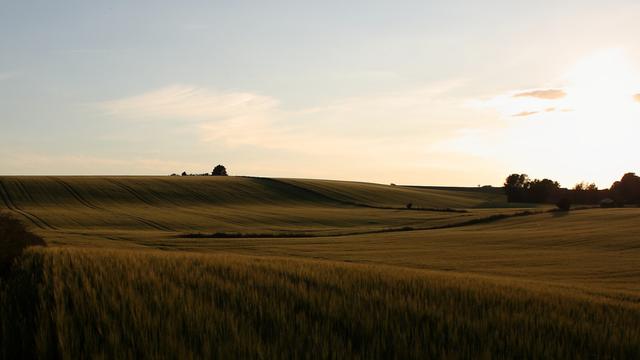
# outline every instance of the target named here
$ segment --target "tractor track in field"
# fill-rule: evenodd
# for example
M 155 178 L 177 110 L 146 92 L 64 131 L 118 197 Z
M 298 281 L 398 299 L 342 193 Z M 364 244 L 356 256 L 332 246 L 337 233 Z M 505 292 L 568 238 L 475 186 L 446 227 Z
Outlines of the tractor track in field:
M 69 184 L 63 180 L 59 178 L 52 178 L 61 185 L 79 202 L 85 206 L 89 208 L 98 210 L 102 210 L 101 208 L 93 204 L 87 200 L 80 194 Z
M 110 179 L 108 180 L 122 188 L 128 192 L 133 196 L 144 203 L 153 206 L 158 206 L 141 195 L 135 189 L 119 180 Z M 179 204 L 169 197 L 162 194 L 152 189 L 146 189 L 153 196 L 157 198 L 162 202 L 167 203 L 180 207 L 180 204 Z M 176 185 L 172 183 L 169 183 L 171 186 L 176 187 Z
M 85 206 L 91 209 L 96 210 L 107 212 L 116 215 L 123 215 L 120 213 L 116 212 L 112 210 L 103 208 L 92 203 L 75 190 L 72 186 L 63 180 L 59 178 L 54 178 L 57 182 L 63 186 L 76 200 Z M 168 227 L 151 220 L 145 219 L 141 217 L 135 215 L 129 214 L 124 214 L 131 217 L 137 221 L 147 226 L 155 229 L 161 231 L 175 231 Z M 138 199 L 138 195 L 133 195 L 135 191 L 131 189 L 133 191 L 132 195 Z
M 142 202 L 150 206 L 156 206 L 152 202 L 145 198 L 136 191 L 136 190 L 120 181 L 115 179 L 106 179 L 110 182 L 124 190 L 137 199 Z
M 371 208 L 375 208 L 375 206 L 365 204 L 361 204 L 349 201 L 342 200 L 323 194 L 320 192 L 302 186 L 289 183 L 285 181 L 280 180 L 271 178 L 251 177 L 253 179 L 259 182 L 272 184 L 278 186 L 291 188 L 296 190 L 310 195 L 314 197 L 322 199 L 328 202 L 337 203 L 342 205 L 351 206 Z
M 126 191 L 134 197 L 140 201 L 150 206 L 154 207 L 156 205 L 146 199 L 135 190 L 131 187 L 117 180 L 113 179 L 109 179 L 109 181 Z M 138 221 L 146 225 L 162 231 L 173 231 L 175 230 L 165 226 L 151 220 L 145 219 L 140 217 L 134 216 Z
M 132 216 L 139 222 L 144 224 L 157 230 L 169 232 L 171 232 L 175 231 L 175 230 L 168 227 L 160 224 L 156 222 L 150 220 L 135 216 Z
M 468 213 L 468 211 L 463 209 L 445 208 L 416 207 L 412 208 L 387 206 L 374 205 L 356 202 L 347 200 L 343 200 L 324 194 L 321 192 L 303 186 L 290 183 L 289 182 L 271 178 L 251 177 L 252 179 L 267 183 L 288 187 L 322 199 L 326 201 L 340 204 L 346 206 L 366 208 L 374 209 L 389 210 L 425 211 L 430 212 L 443 212 L 464 213 Z
M 23 182 L 18 179 L 16 179 L 16 184 L 28 199 L 31 203 L 35 203 L 35 201 L 33 197 L 29 191 L 26 188 L 23 183 Z
M 154 207 L 158 205 L 151 202 L 130 186 L 118 180 L 114 179 L 107 179 L 112 183 L 126 191 L 134 197 L 140 201 L 148 205 Z M 171 198 L 152 191 L 155 196 L 164 201 L 170 203 L 175 206 L 180 207 L 180 205 L 171 199 Z M 181 185 L 177 185 L 173 183 L 169 183 L 170 185 L 192 193 L 199 198 L 206 201 L 206 197 L 195 193 L 191 190 Z M 154 227 L 159 230 L 170 231 L 176 231 L 173 229 L 169 228 L 157 223 L 152 227 Z M 182 211 L 190 212 L 199 215 L 203 215 L 202 212 L 190 210 L 191 209 L 182 208 Z M 139 221 L 143 222 L 153 223 L 152 221 L 143 219 L 139 219 Z M 148 224 L 146 225 L 153 226 Z
M 205 203 L 207 203 L 211 201 L 211 199 L 207 197 L 208 196 L 196 192 L 191 189 L 187 186 L 184 185 L 177 182 L 173 182 L 165 179 L 162 179 L 161 181 L 174 187 L 182 190 L 189 193 L 190 194 L 195 198 L 199 199 Z
M 28 212 L 24 210 L 17 206 L 11 197 L 10 194 L 5 185 L 4 182 L 0 181 L 0 196 L 8 209 L 22 215 L 39 228 L 45 230 L 57 230 L 56 226 L 53 226 L 43 219 L 36 215 Z M 24 191 L 27 190 L 23 188 L 20 190 Z

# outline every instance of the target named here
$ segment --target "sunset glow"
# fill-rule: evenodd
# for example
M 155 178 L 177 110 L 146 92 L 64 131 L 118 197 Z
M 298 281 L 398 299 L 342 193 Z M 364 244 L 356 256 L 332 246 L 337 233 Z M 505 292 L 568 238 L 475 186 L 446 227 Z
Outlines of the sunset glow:
M 114 8 L 87 5 L 50 14 L 26 4 L 12 9 L 22 14 L 42 14 L 43 22 L 17 22 L 9 15 L 0 15 L 6 52 L 13 55 L 0 59 L 0 153 L 0 170 L 6 174 L 165 174 L 183 170 L 204 171 L 212 161 L 227 163 L 235 173 L 404 183 L 454 185 L 501 184 L 506 173 L 521 172 L 556 178 L 565 187 L 585 179 L 606 188 L 626 171 L 640 171 L 640 162 L 634 157 L 640 107 L 640 53 L 637 20 L 640 5 L 623 1 L 607 5 L 577 3 L 564 6 L 550 1 L 525 7 L 496 2 L 464 5 L 412 1 L 392 12 L 384 3 L 347 7 L 331 2 L 310 7 L 217 5 L 153 6 L 120 3 Z M 74 12 L 87 21 L 75 23 L 67 17 Z M 290 13 L 285 22 L 275 14 Z M 190 9 L 188 17 L 176 9 Z
M 557 79 L 549 82 L 549 88 L 517 90 L 485 101 L 475 102 L 476 107 L 496 109 L 505 122 L 500 134 L 468 136 L 452 142 L 452 146 L 463 151 L 481 151 L 485 156 L 502 159 L 514 171 L 525 164 L 531 173 L 542 174 L 554 173 L 569 186 L 584 179 L 594 181 L 604 188 L 608 186 L 627 168 L 640 165 L 634 152 L 628 150 L 640 128 L 640 105 L 634 97 L 640 82 L 637 70 L 623 49 L 609 49 L 595 52 L 582 58 L 569 68 Z

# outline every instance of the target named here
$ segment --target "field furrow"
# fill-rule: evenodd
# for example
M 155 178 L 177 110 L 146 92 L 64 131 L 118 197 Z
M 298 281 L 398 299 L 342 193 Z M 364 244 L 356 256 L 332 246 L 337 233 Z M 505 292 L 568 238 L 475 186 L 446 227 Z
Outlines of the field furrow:
M 0 180 L 0 196 L 7 207 L 9 209 L 27 218 L 30 222 L 36 226 L 41 229 L 50 230 L 56 230 L 56 228 L 41 218 L 33 214 L 23 210 L 16 205 L 12 200 L 11 196 L 4 183 Z

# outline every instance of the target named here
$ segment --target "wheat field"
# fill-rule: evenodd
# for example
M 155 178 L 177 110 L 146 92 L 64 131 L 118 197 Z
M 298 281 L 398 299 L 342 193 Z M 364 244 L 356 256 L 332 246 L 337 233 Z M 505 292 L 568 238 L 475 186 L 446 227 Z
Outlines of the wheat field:
M 43 237 L 46 247 L 29 248 L 13 262 L 11 273 L 0 280 L 1 344 L 3 359 L 18 356 L 57 357 L 302 358 L 631 358 L 640 357 L 640 242 L 640 208 L 580 209 L 566 213 L 524 204 L 507 204 L 499 189 L 409 187 L 322 180 L 215 177 L 0 177 L 0 209 L 20 221 L 34 237 Z M 3 235 L 4 248 L 16 245 Z
M 346 358 L 513 357 L 634 358 L 640 355 L 638 344 L 640 338 L 638 298 L 610 298 L 597 294 L 578 293 L 565 288 L 518 281 L 390 267 L 280 258 L 217 254 L 213 255 L 82 249 L 48 249 L 31 251 L 18 268 L 19 288 L 29 285 L 14 300 L 1 299 L 4 310 L 30 306 L 25 312 L 33 316 L 19 319 L 3 317 L 2 330 L 7 359 L 14 355 L 10 350 L 42 356 L 61 353 L 64 358 L 93 357 L 121 358 L 174 356 L 178 358 Z

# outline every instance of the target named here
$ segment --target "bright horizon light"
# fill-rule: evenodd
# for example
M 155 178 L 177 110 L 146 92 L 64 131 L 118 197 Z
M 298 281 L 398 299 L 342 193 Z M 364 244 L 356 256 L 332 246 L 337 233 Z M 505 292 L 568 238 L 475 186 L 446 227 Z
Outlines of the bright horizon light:
M 636 153 L 627 150 L 637 142 L 636 137 L 640 129 L 640 104 L 634 97 L 640 90 L 640 77 L 623 49 L 608 49 L 595 52 L 583 58 L 564 72 L 562 76 L 548 88 L 519 90 L 479 103 L 481 107 L 495 108 L 505 121 L 504 132 L 497 138 L 481 140 L 466 138 L 456 144 L 467 152 L 479 147 L 483 156 L 501 159 L 515 171 L 529 172 L 531 176 L 558 179 L 563 186 L 570 187 L 581 181 L 595 182 L 602 188 L 607 188 L 625 173 L 637 169 L 639 162 Z

